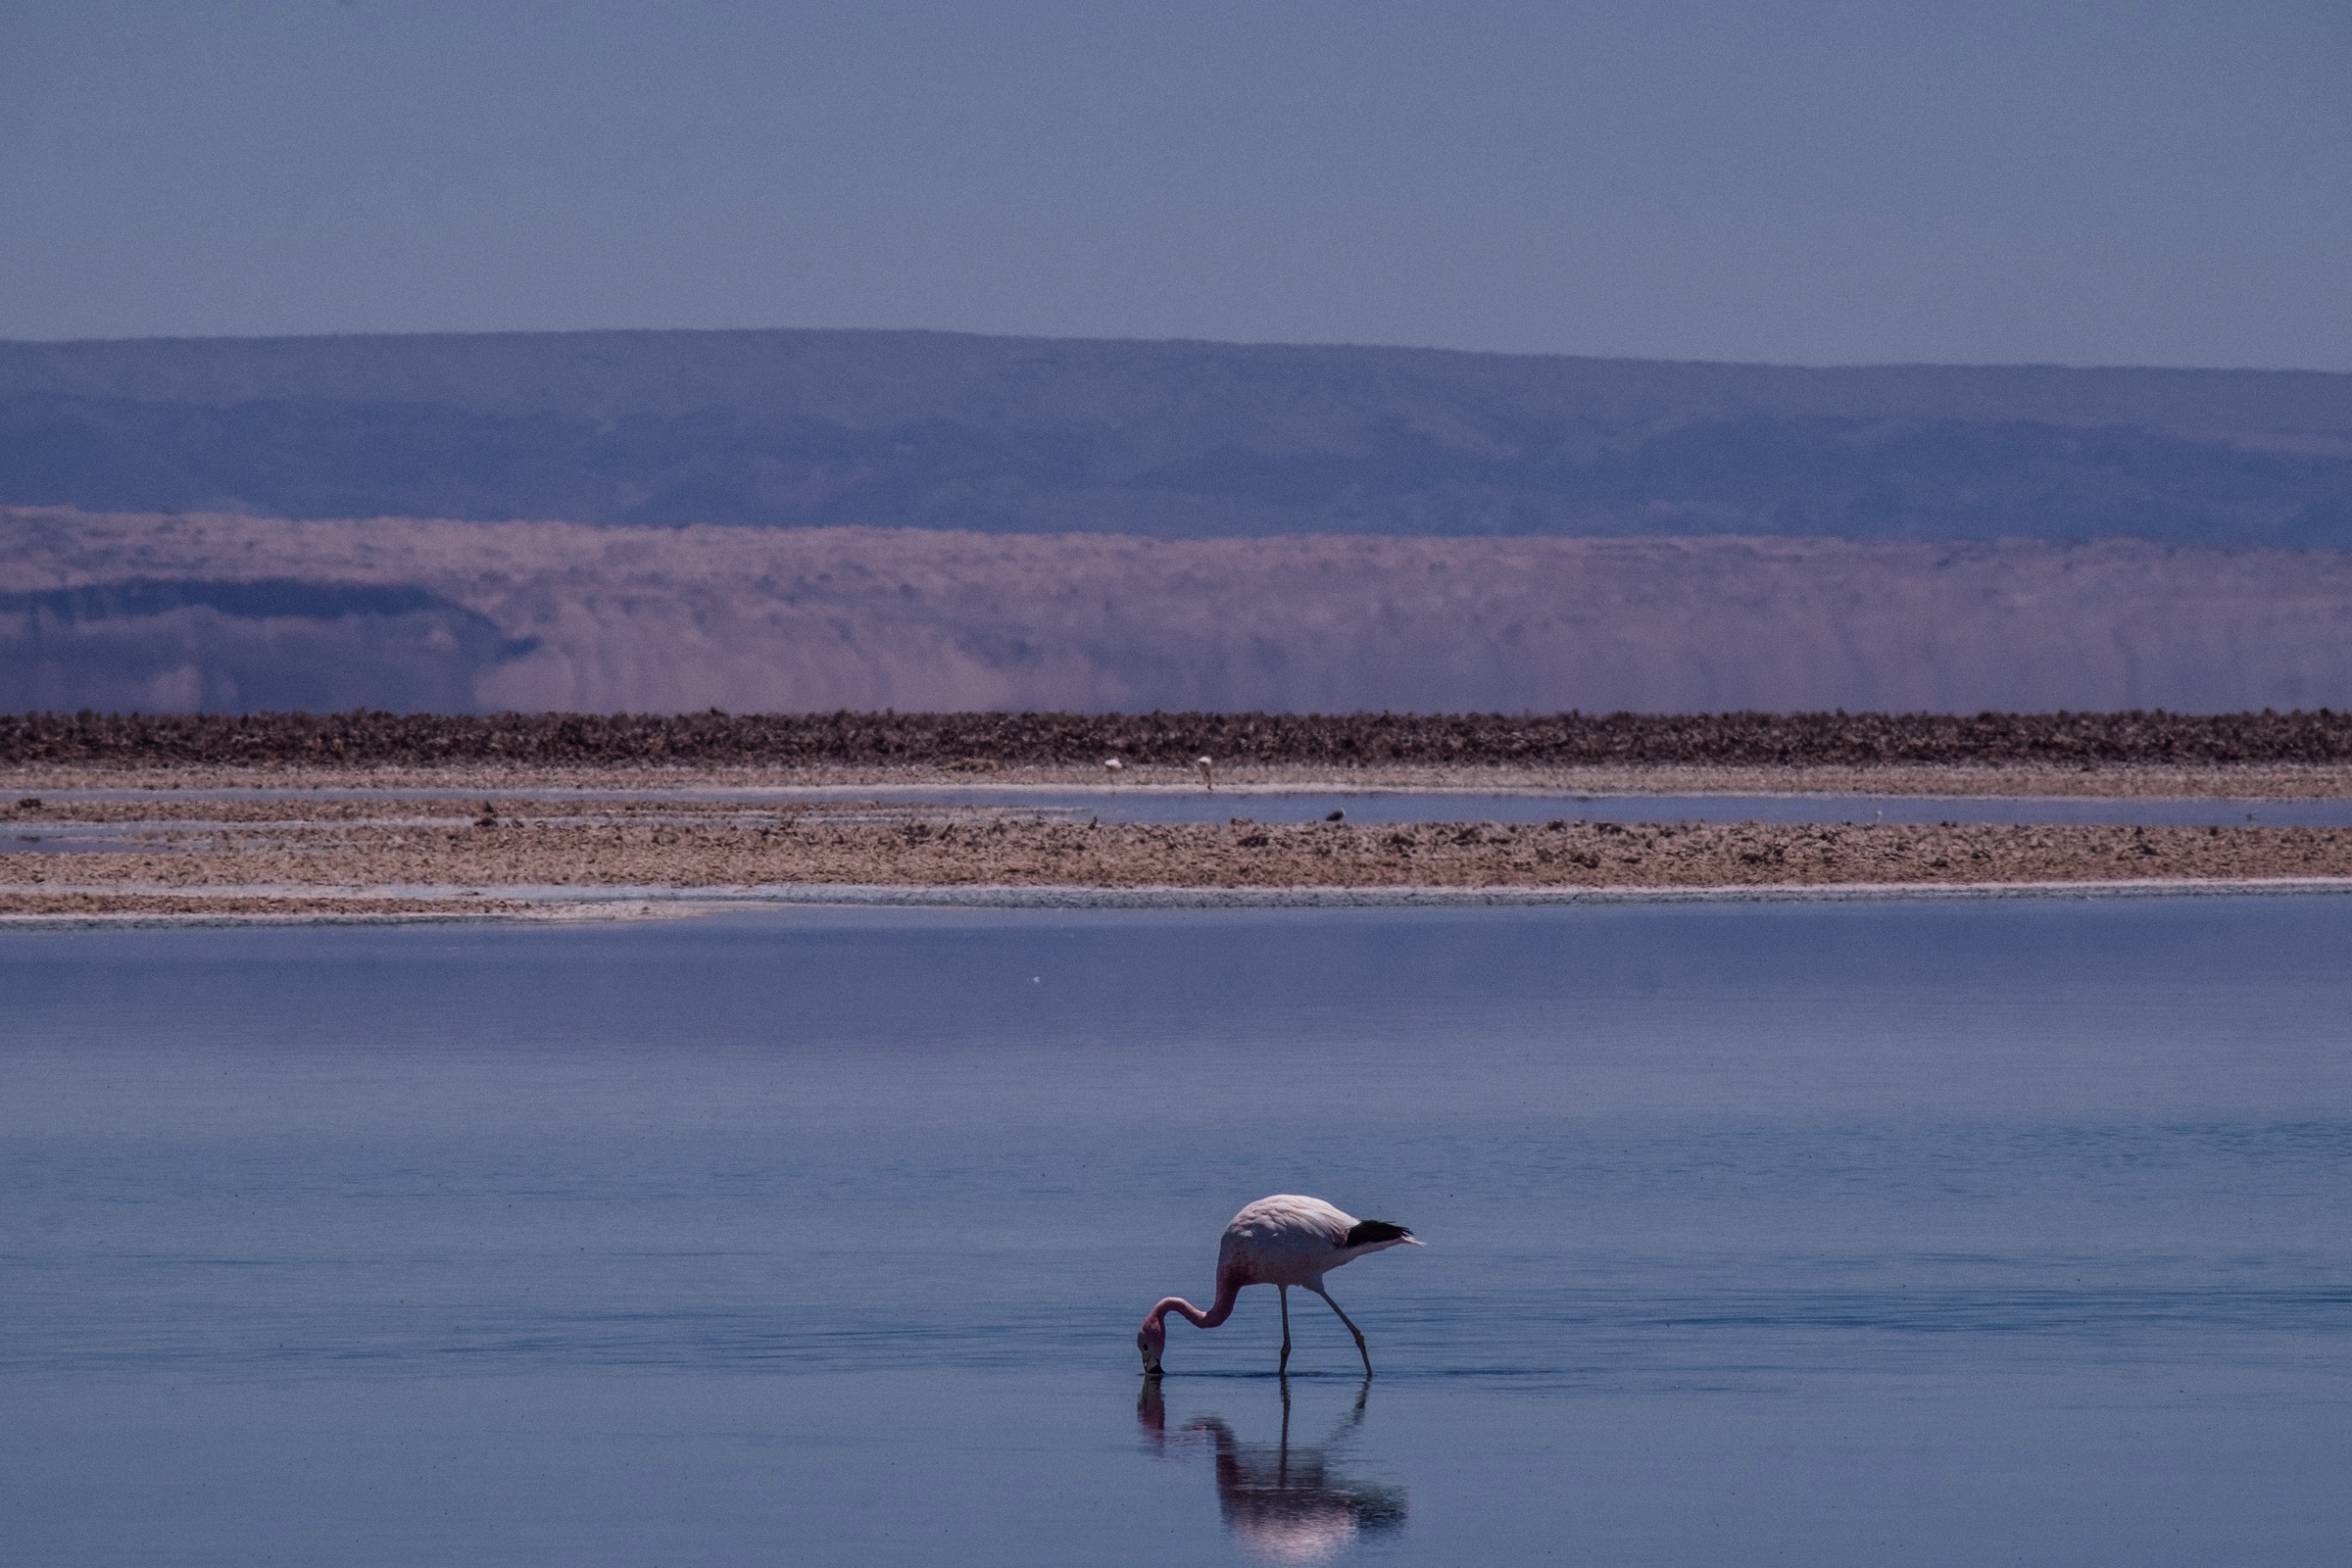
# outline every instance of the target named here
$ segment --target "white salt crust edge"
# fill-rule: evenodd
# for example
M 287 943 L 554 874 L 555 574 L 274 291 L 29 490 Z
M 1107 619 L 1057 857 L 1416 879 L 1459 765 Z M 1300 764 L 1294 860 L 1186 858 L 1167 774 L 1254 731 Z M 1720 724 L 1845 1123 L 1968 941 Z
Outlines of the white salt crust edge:
M 1071 886 L 792 884 L 722 889 L 514 887 L 471 890 L 473 895 L 532 906 L 522 910 L 467 909 L 467 890 L 444 887 L 319 888 L 273 885 L 206 888 L 201 897 L 428 898 L 447 905 L 444 909 L 369 912 L 0 914 L 0 930 L 208 926 L 393 924 L 669 919 L 763 907 L 863 907 L 1057 909 L 1461 908 L 1675 905 L 1837 904 L 2316 896 L 2352 894 L 2352 877 L 2227 880 L 2189 879 L 1954 884 L 1865 884 L 1589 888 L 1316 887 L 1258 889 L 1161 887 L 1111 889 Z M 116 884 L 85 888 L 47 883 L 0 888 L 0 892 L 191 895 L 186 888 Z

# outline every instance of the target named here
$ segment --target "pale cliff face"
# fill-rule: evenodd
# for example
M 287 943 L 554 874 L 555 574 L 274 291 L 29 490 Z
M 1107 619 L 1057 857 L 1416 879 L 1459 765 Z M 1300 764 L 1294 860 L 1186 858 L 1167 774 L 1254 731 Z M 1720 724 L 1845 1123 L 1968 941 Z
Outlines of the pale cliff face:
M 651 529 L 404 519 L 300 522 L 226 516 L 140 516 L 0 511 L 0 708 L 690 710 L 1553 710 L 2241 709 L 2352 706 L 2352 555 L 2198 549 L 2142 543 L 1926 545 L 1724 538 L 1658 540 L 1292 538 L 1165 542 L 1109 535 L 992 536 L 910 530 Z

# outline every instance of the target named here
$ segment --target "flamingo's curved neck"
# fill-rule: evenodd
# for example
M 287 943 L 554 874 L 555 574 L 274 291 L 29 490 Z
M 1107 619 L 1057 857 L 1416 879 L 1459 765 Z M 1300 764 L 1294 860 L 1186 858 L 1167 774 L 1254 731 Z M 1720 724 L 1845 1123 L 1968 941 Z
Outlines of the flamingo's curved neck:
M 1178 1297 L 1166 1298 L 1156 1304 L 1150 1315 L 1152 1321 L 1162 1321 L 1169 1312 L 1180 1314 L 1196 1327 L 1205 1329 L 1217 1327 L 1231 1316 L 1243 1282 L 1239 1270 L 1220 1272 L 1215 1298 L 1211 1306 L 1204 1310 Z

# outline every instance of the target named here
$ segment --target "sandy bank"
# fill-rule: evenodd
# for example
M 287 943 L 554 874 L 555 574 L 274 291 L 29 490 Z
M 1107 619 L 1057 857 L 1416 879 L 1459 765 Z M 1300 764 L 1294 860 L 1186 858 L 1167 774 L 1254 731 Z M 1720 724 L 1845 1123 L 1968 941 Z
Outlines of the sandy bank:
M 51 831 L 78 822 L 106 830 L 74 853 L 0 853 L 0 916 L 530 913 L 564 902 L 610 902 L 639 893 L 826 897 L 826 889 L 1093 890 L 1100 893 L 1412 896 L 1496 893 L 1647 895 L 1861 889 L 2320 883 L 2352 876 L 2352 828 L 1954 824 L 1610 823 L 1562 818 L 1541 823 L 1258 824 L 1245 817 L 1222 823 L 1086 822 L 971 807 L 612 799 L 175 799 L 168 792 L 141 798 L 0 805 L 0 817 Z
M 1707 904 L 2070 901 L 2156 898 L 2352 896 L 2352 876 L 2239 880 L 2183 879 L 1952 884 L 1767 885 L 1707 888 L 1121 888 L 981 885 L 959 886 L 811 884 L 725 889 L 515 888 L 500 899 L 482 899 L 477 889 L 412 889 L 319 900 L 299 887 L 268 886 L 193 894 L 140 890 L 100 894 L 0 890 L 0 930 L 318 924 L 640 921 L 766 908 L 820 907 L 1072 910 L 1482 908 Z

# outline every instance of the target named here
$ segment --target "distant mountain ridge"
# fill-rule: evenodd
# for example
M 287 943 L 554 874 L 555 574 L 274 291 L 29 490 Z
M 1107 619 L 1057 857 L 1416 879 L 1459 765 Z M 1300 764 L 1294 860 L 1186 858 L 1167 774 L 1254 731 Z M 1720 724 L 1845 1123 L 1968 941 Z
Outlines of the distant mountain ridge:
M 0 504 L 309 517 L 568 518 L 591 523 L 919 527 L 998 533 L 1109 532 L 1175 538 L 1311 534 L 1818 537 L 1872 541 L 2132 537 L 2202 545 L 2352 549 L 2352 375 L 2301 372 L 1984 367 L 1787 368 L 1470 354 L 1441 350 L 1003 338 L 925 332 L 777 330 L 0 343 Z

